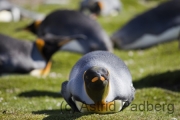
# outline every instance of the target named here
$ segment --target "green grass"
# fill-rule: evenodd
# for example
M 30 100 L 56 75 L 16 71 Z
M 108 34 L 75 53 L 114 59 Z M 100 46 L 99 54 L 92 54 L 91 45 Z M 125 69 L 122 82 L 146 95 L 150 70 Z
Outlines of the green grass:
M 95 114 L 71 113 L 63 108 L 65 107 L 60 108 L 61 104 L 63 107 L 66 103 L 59 93 L 62 82 L 68 79 L 68 76 L 72 67 L 83 55 L 67 52 L 59 52 L 54 55 L 52 59 L 53 63 L 52 69 L 50 75 L 46 78 L 39 78 L 28 75 L 8 75 L 0 77 L 0 119 L 3 120 L 42 120 L 40 119 L 49 120 L 69 119 L 90 120 L 97 120 L 101 119 L 114 120 L 124 119 L 127 120 L 136 119 L 144 120 L 149 119 L 156 120 L 154 119 L 170 120 L 174 118 L 180 119 L 180 107 L 179 103 L 180 99 L 180 52 L 178 48 L 178 42 L 176 41 L 162 44 L 143 50 L 127 51 L 115 49 L 114 53 L 123 60 L 124 60 L 131 72 L 136 92 L 135 99 L 129 107 L 118 113 L 112 114 Z M 124 9 L 120 15 L 115 17 L 102 17 L 98 18 L 98 21 L 109 35 L 122 26 L 136 15 L 141 13 L 146 10 L 158 4 L 154 1 L 147 4 L 139 3 L 134 0 L 122 0 L 124 4 Z M 0 32 L 13 37 L 16 38 L 28 40 L 35 40 L 36 37 L 26 31 L 16 32 L 14 30 L 31 22 L 32 21 L 24 19 L 23 21 L 15 23 L 0 23 Z M 29 5 L 27 8 L 44 13 L 48 13 L 58 8 L 60 6 L 54 5 L 45 5 L 41 6 L 36 6 L 32 9 Z M 78 9 L 78 0 L 74 0 L 73 4 L 62 6 L 59 8 L 65 8 Z M 148 111 L 147 109 L 139 108 L 139 105 L 148 103 L 154 106 L 153 111 Z M 159 104 L 161 106 L 155 109 L 155 105 Z M 137 110 L 132 108 L 137 104 Z

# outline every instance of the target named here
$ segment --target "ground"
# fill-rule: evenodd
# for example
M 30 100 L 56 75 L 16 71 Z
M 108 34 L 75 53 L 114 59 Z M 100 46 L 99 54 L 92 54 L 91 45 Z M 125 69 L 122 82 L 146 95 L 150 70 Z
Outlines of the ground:
M 63 81 L 67 80 L 71 69 L 73 66 L 83 55 L 67 52 L 57 52 L 52 59 L 53 63 L 51 72 L 48 77 L 44 78 L 33 77 L 29 75 L 7 75 L 0 77 L 0 120 L 40 120 L 57 120 L 61 119 L 96 120 L 102 119 L 115 120 L 123 119 L 127 120 L 136 119 L 144 120 L 149 119 L 153 120 L 158 119 L 176 120 L 180 119 L 180 107 L 179 103 L 180 99 L 180 57 L 179 42 L 177 41 L 170 42 L 154 46 L 144 50 L 133 50 L 128 51 L 116 49 L 114 50 L 114 54 L 121 58 L 127 65 L 132 75 L 134 87 L 136 88 L 135 98 L 131 105 L 122 111 L 114 114 L 94 114 L 72 113 L 65 109 L 66 102 L 59 93 Z M 97 19 L 109 36 L 115 31 L 121 27 L 132 18 L 138 14 L 157 5 L 157 1 L 146 1 L 122 0 L 123 4 L 123 10 L 119 16 L 111 17 L 101 17 Z M 0 33 L 6 34 L 15 38 L 34 41 L 37 38 L 32 34 L 25 31 L 16 32 L 15 29 L 30 23 L 32 21 L 24 18 L 22 21 L 15 23 L 0 23 Z M 56 9 L 60 8 L 77 9 L 78 7 L 79 0 L 71 0 L 69 4 L 63 5 L 49 5 L 31 6 L 25 5 L 26 8 L 35 11 L 47 14 Z

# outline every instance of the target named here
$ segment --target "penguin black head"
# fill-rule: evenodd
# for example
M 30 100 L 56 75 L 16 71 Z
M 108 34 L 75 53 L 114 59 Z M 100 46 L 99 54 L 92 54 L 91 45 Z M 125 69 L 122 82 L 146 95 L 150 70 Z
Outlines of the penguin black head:
M 109 88 L 109 73 L 107 69 L 106 68 L 94 66 L 95 67 L 92 67 L 86 71 L 85 72 L 83 77 L 85 84 L 85 88 L 88 95 L 95 103 L 102 102 L 104 98 L 105 99 L 108 94 Z
M 42 21 L 40 20 L 36 20 L 29 25 L 23 28 L 18 28 L 17 31 L 26 30 L 36 35 L 38 34 L 38 29 Z
M 103 8 L 103 3 L 101 2 L 94 2 L 89 8 L 92 14 L 93 13 L 96 15 L 100 15 L 100 13 Z
M 59 36 L 49 35 L 51 36 L 47 36 L 41 39 L 41 38 L 36 40 L 35 43 L 38 49 L 43 56 L 47 61 L 49 61 L 52 55 L 57 51 L 64 45 L 69 42 L 76 39 L 84 39 L 84 36 L 82 35 L 77 35 L 66 37 Z

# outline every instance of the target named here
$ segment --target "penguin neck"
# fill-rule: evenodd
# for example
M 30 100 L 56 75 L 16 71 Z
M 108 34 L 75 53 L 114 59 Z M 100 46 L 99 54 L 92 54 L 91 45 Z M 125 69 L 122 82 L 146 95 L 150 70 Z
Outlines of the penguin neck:
M 37 39 L 34 43 L 34 46 L 40 54 L 44 59 L 45 61 L 49 61 L 48 60 L 43 52 L 44 47 L 45 45 L 45 41 L 41 39 Z M 34 54 L 35 54 L 35 53 L 34 52 Z
M 42 53 L 46 60 L 49 61 L 54 53 L 59 50 L 59 47 L 54 46 L 54 48 L 53 48 L 50 46 L 45 46 L 42 51 Z
M 89 97 L 93 100 L 95 104 L 104 104 L 105 102 L 105 100 L 109 92 L 109 83 L 107 84 L 105 84 L 103 89 L 99 90 L 90 89 L 87 87 L 86 86 L 86 91 Z
M 37 62 L 45 63 L 46 64 L 48 62 L 40 51 L 35 43 L 33 43 L 31 54 L 31 56 L 32 60 L 36 63 Z
M 33 44 L 32 52 L 31 53 L 31 57 L 33 61 L 33 64 L 34 68 L 30 73 L 31 75 L 36 76 L 47 76 L 49 74 L 51 67 L 51 63 L 52 65 L 51 61 L 46 60 L 42 54 L 39 50 L 36 44 Z
M 47 62 L 49 61 L 54 53 L 59 50 L 59 48 L 55 46 L 49 46 L 45 45 L 45 41 L 41 39 L 37 39 L 35 42 L 35 44 L 37 48 L 40 53 L 44 58 Z

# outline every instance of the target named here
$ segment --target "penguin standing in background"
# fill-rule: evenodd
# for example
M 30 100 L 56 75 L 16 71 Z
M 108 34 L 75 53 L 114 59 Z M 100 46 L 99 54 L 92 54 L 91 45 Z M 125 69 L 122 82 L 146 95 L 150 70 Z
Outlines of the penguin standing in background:
M 113 16 L 118 15 L 122 8 L 122 3 L 118 0 L 82 0 L 80 3 L 80 11 L 86 14 L 102 15 L 103 16 L 111 15 Z
M 23 41 L 12 38 L 5 35 L 0 34 L 0 75 L 6 73 L 30 73 L 31 75 L 40 76 L 46 76 L 50 72 L 51 66 L 51 62 L 50 60 L 53 54 L 61 47 L 68 42 L 74 39 L 78 38 L 82 38 L 84 37 L 80 35 L 68 37 L 58 37 L 52 36 L 54 37 L 49 36 L 48 38 L 41 39 L 37 39 L 35 42 Z
M 124 49 L 138 49 L 145 48 L 164 42 L 172 41 L 177 39 L 180 33 L 180 0 L 171 0 L 161 4 L 155 8 L 152 9 L 138 16 L 131 20 L 123 27 L 112 35 L 111 38 L 119 48 Z
M 62 83 L 61 92 L 61 94 L 74 111 L 86 112 L 103 113 L 109 113 L 118 112 L 129 105 L 134 98 L 135 90 L 133 86 L 132 81 L 131 75 L 127 67 L 124 63 L 123 61 L 113 54 L 109 52 L 105 51 L 95 51 L 87 54 L 82 57 L 75 65 L 72 69 L 71 73 L 70 74 L 69 81 L 66 81 Z
M 42 21 L 36 21 L 31 24 L 23 29 L 28 30 L 35 34 L 40 38 L 45 36 L 49 34 L 53 35 L 68 36 L 79 34 L 86 36 L 86 41 L 82 40 L 75 40 L 71 42 L 70 42 L 62 47 L 61 50 L 77 52 L 80 53 L 85 54 L 92 51 L 97 50 L 103 50 L 112 52 L 113 50 L 113 46 L 111 41 L 109 37 L 97 22 L 89 17 L 80 12 L 72 10 L 57 10 L 47 15 L 47 17 Z
M 17 5 L 12 3 L 8 0 L 0 0 L 0 22 L 9 22 L 13 21 L 15 22 L 19 21 L 22 17 L 30 18 L 34 20 L 40 20 L 44 18 L 44 15 L 42 14 L 36 13 L 25 9 Z
M 20 10 L 7 0 L 0 0 L 0 21 L 3 22 L 8 22 L 15 21 L 15 22 L 20 20 L 21 16 Z

